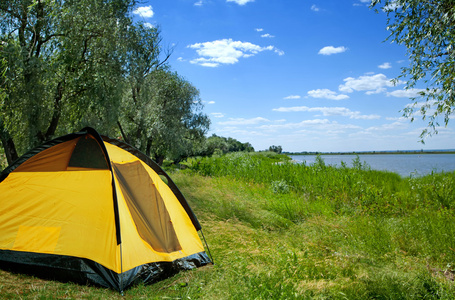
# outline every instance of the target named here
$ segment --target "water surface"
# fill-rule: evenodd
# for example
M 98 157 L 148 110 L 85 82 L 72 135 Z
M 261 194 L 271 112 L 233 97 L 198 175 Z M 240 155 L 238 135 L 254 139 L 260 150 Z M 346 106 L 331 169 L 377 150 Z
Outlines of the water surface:
M 455 154 L 360 154 L 359 157 L 362 163 L 367 163 L 372 169 L 389 171 L 397 173 L 404 177 L 413 176 L 420 176 L 429 174 L 432 172 L 450 172 L 455 171 Z M 320 155 L 326 165 L 330 165 L 341 166 L 341 162 L 346 163 L 348 167 L 352 167 L 352 161 L 358 156 L 354 155 Z M 300 162 L 305 161 L 307 165 L 313 164 L 316 160 L 316 155 L 291 155 L 290 157 L 294 160 Z

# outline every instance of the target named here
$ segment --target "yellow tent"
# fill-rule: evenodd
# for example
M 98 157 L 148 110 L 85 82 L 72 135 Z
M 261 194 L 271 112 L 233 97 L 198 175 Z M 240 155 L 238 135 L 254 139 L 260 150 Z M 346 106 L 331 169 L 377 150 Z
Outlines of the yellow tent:
M 199 222 L 181 193 L 168 175 L 152 160 L 134 148 L 118 140 L 102 137 L 93 128 L 84 128 L 81 132 L 70 134 L 51 141 L 27 153 L 0 174 L 0 266 L 35 274 L 52 274 L 55 279 L 95 284 L 116 289 L 120 291 L 137 282 L 150 283 L 171 275 L 183 269 L 190 269 L 210 263 L 210 259 L 205 252 L 197 231 L 201 229 Z M 161 179 L 160 175 L 166 179 L 167 184 Z

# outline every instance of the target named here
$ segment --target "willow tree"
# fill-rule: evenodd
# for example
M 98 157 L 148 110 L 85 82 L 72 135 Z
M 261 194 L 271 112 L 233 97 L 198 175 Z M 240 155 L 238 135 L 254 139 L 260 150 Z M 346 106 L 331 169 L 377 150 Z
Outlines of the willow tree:
M 58 135 L 77 130 L 85 126 L 92 126 L 105 134 L 118 136 L 122 130 L 126 140 L 159 160 L 166 155 L 181 155 L 187 153 L 192 141 L 198 141 L 206 131 L 209 123 L 208 118 L 201 112 L 202 106 L 196 89 L 177 74 L 170 71 L 166 63 L 172 51 L 163 51 L 159 29 L 133 23 L 131 11 L 136 0 L 1 0 L 0 5 L 0 59 L 6 62 L 7 69 L 2 84 L 6 93 L 0 105 L 0 137 L 9 163 L 26 150 Z
M 210 121 L 207 115 L 203 111 L 203 105 L 199 95 L 199 90 L 184 78 L 173 72 L 162 72 L 152 77 L 152 84 L 156 86 L 155 90 L 154 103 L 156 103 L 152 126 L 149 127 L 146 152 L 152 151 L 152 155 L 160 162 L 166 156 L 175 160 L 193 155 L 195 150 L 195 146 L 205 141 L 205 137 L 210 125 Z
M 413 120 L 416 113 L 420 111 L 423 119 L 428 121 L 428 127 L 421 134 L 422 139 L 426 136 L 437 132 L 438 121 L 441 116 L 446 127 L 453 113 L 455 102 L 455 0 L 372 0 L 371 7 L 379 7 L 388 14 L 387 28 L 390 33 L 389 40 L 406 46 L 409 58 L 409 66 L 402 68 L 402 73 L 396 80 L 406 79 L 406 89 L 413 89 L 420 83 L 425 85 L 426 89 L 420 93 L 420 97 L 412 98 L 413 104 L 404 110 L 404 115 Z M 418 102 L 423 98 L 424 102 Z
M 130 12 L 134 4 L 133 0 L 104 1 L 100 0 L 2 0 L 0 4 L 0 57 L 7 61 L 7 68 L 4 88 L 7 95 L 0 108 L 0 123 L 4 137 L 10 137 L 12 144 L 5 149 L 9 162 L 18 156 L 10 149 L 17 148 L 20 153 L 55 136 L 88 125 L 96 126 L 105 132 L 115 124 L 119 104 L 122 96 L 122 71 L 124 66 L 121 43 L 124 31 L 131 25 Z
M 129 91 L 124 100 L 122 108 L 122 124 L 126 124 L 123 129 L 125 139 L 130 143 L 160 163 L 167 157 L 178 159 L 192 154 L 194 144 L 200 143 L 208 130 L 210 122 L 208 117 L 202 111 L 203 105 L 199 96 L 199 91 L 187 81 L 176 73 L 165 69 L 158 69 L 146 75 L 143 80 L 143 84 L 140 89 L 140 94 L 134 94 L 134 90 Z
M 201 142 L 209 126 L 209 119 L 202 111 L 203 106 L 197 89 L 182 77 L 175 72 L 170 71 L 170 67 L 166 63 L 172 51 L 163 49 L 162 40 L 159 29 L 155 27 L 151 28 L 138 23 L 137 25 L 129 27 L 125 45 L 127 52 L 126 76 L 127 88 L 122 101 L 121 113 L 118 124 L 125 140 L 156 160 L 160 164 L 166 156 L 176 159 L 182 156 L 190 155 L 195 143 Z

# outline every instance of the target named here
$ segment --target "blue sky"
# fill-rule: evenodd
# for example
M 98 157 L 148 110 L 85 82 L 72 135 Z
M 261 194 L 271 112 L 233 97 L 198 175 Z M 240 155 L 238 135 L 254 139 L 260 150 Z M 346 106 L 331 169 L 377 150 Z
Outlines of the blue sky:
M 419 135 L 426 124 L 418 115 L 413 123 L 402 117 L 402 111 L 421 86 L 412 91 L 404 91 L 404 83 L 392 84 L 390 80 L 399 75 L 402 67 L 408 64 L 405 47 L 387 42 L 386 13 L 369 10 L 369 0 L 148 0 L 141 2 L 133 13 L 136 19 L 149 25 L 160 28 L 164 47 L 173 47 L 173 53 L 169 61 L 172 68 L 199 89 L 205 112 L 211 119 L 210 134 L 234 138 L 242 142 L 250 142 L 256 150 L 263 150 L 272 145 L 281 145 L 284 151 L 320 151 L 324 152 L 390 150 L 437 149 L 455 149 L 454 121 L 447 127 L 438 128 L 439 134 L 427 139 L 424 145 L 419 143 Z

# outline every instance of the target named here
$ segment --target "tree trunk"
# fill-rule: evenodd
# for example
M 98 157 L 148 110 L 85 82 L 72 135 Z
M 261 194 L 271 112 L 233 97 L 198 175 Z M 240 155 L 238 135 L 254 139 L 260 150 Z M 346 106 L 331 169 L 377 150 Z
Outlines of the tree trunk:
M 44 140 L 40 140 L 40 144 L 46 141 L 51 139 L 55 133 L 61 114 L 60 101 L 62 100 L 63 94 L 63 83 L 64 82 L 60 81 L 57 86 L 56 94 L 54 100 L 54 110 L 52 118 L 44 137 Z
M 121 134 L 123 138 L 126 143 L 130 144 L 129 140 L 128 140 L 127 136 L 124 131 L 122 127 L 120 122 L 118 121 L 117 120 L 117 124 L 120 130 Z
M 18 157 L 14 142 L 6 128 L 5 129 L 1 120 L 0 121 L 0 138 L 4 149 L 8 164 L 11 165 Z
M 146 149 L 146 153 L 145 154 L 150 157 L 151 152 L 152 140 L 150 137 L 147 141 Z
M 157 155 L 155 159 L 155 162 L 159 165 L 161 166 L 163 164 L 165 156 L 161 155 Z

